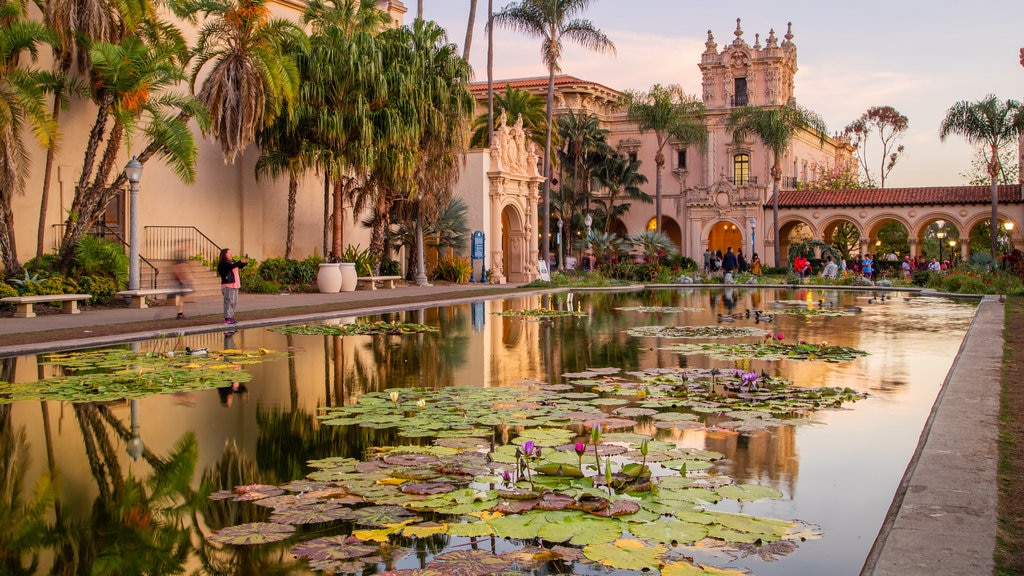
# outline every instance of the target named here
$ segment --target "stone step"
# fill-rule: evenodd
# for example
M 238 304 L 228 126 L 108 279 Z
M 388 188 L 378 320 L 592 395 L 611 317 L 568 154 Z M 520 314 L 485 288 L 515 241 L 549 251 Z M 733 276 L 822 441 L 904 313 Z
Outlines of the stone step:
M 220 280 L 217 274 L 199 261 L 190 260 L 186 264 L 192 279 L 192 287 L 193 291 L 188 298 L 190 300 L 196 298 L 221 295 Z M 175 286 L 174 275 L 175 262 L 170 260 L 150 261 L 158 270 L 156 288 L 169 288 Z M 151 287 L 151 271 L 147 266 L 141 271 L 140 286 Z

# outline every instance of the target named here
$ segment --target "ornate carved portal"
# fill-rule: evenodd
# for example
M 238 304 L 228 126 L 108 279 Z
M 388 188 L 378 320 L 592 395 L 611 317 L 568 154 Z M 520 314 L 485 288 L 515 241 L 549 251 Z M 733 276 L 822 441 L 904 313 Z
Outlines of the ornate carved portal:
M 513 282 L 524 283 L 535 280 L 538 276 L 537 209 L 539 196 L 538 190 L 543 178 L 539 173 L 537 152 L 533 143 L 524 129 L 521 116 L 510 126 L 504 111 L 498 119 L 490 150 L 489 193 L 492 236 L 500 231 L 500 239 L 491 241 L 491 281 L 497 283 Z

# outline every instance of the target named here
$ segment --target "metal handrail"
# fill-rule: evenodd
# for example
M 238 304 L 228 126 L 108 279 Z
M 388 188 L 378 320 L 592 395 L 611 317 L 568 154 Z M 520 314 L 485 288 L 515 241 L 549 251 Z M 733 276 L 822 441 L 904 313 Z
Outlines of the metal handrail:
M 95 237 L 108 241 L 112 238 L 126 248 L 130 248 L 129 243 L 125 241 L 121 235 L 104 223 L 98 221 L 89 229 L 88 234 Z M 151 271 L 151 288 L 157 289 L 159 269 L 147 259 L 140 255 L 140 262 L 144 263 Z M 54 231 L 53 240 L 54 251 L 59 248 L 60 240 L 63 236 L 64 224 L 52 224 L 50 228 Z
M 195 226 L 145 226 L 145 244 L 147 253 L 155 260 L 176 260 L 183 256 L 190 257 L 198 254 L 207 262 L 216 263 L 222 248 Z

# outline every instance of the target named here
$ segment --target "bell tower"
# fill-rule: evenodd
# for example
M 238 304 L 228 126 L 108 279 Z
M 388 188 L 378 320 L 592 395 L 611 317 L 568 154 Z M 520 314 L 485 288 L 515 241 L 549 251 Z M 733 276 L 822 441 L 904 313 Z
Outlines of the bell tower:
M 721 111 L 744 105 L 769 106 L 786 104 L 793 98 L 794 84 L 793 78 L 797 70 L 796 57 L 796 47 L 793 42 L 792 23 L 788 24 L 787 31 L 782 42 L 778 41 L 774 29 L 770 30 L 765 45 L 761 45 L 760 34 L 755 34 L 755 42 L 752 47 L 743 38 L 742 22 L 738 17 L 733 41 L 719 52 L 712 33 L 708 30 L 708 36 L 699 66 L 702 72 L 703 100 L 707 111 Z

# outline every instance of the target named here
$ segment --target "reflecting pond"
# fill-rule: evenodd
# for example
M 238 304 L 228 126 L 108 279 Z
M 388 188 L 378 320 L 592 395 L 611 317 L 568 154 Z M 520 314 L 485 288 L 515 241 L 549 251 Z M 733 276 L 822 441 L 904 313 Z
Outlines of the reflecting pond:
M 85 566 L 124 573 L 192 572 L 233 574 L 314 572 L 309 561 L 292 556 L 297 544 L 360 530 L 365 542 L 347 541 L 349 557 L 314 550 L 312 566 L 365 574 L 428 567 L 440 574 L 463 572 L 461 563 L 484 566 L 481 557 L 448 555 L 450 569 L 430 562 L 440 553 L 507 553 L 493 573 L 633 574 L 623 567 L 643 554 L 622 544 L 633 555 L 603 566 L 592 558 L 613 555 L 598 544 L 547 548 L 558 554 L 521 548 L 541 541 L 470 535 L 464 525 L 459 535 L 422 523 L 373 538 L 364 530 L 402 521 L 363 524 L 350 518 L 301 525 L 281 543 L 232 546 L 208 538 L 223 528 L 268 520 L 273 510 L 245 500 L 265 497 L 259 489 L 218 495 L 242 485 L 284 486 L 303 496 L 325 486 L 295 482 L 346 459 L 380 461 L 379 446 L 432 446 L 429 421 L 412 431 L 390 427 L 389 420 L 415 420 L 419 409 L 444 405 L 448 412 L 519 402 L 500 423 L 481 417 L 464 432 L 439 416 L 434 429 L 452 445 L 484 428 L 497 446 L 480 447 L 505 468 L 488 463 L 469 488 L 482 495 L 506 484 L 500 473 L 523 473 L 514 445 L 524 451 L 523 438 L 533 438 L 569 470 L 577 458 L 571 443 L 582 442 L 589 463 L 594 412 L 605 419 L 604 433 L 628 447 L 625 431 L 646 435 L 660 454 L 686 454 L 689 463 L 673 468 L 668 456 L 643 460 L 641 475 L 690 476 L 712 491 L 724 483 L 773 489 L 774 497 L 702 499 L 701 509 L 790 521 L 788 536 L 772 547 L 767 540 L 741 545 L 707 536 L 687 544 L 663 538 L 665 573 L 682 574 L 687 561 L 754 574 L 857 574 L 873 542 L 934 401 L 972 319 L 976 303 L 900 292 L 733 288 L 561 293 L 422 309 L 368 318 L 336 318 L 323 324 L 343 326 L 378 321 L 424 324 L 436 330 L 398 335 L 297 335 L 266 329 L 166 338 L 115 348 L 116 354 L 186 355 L 207 351 L 220 380 L 216 389 L 201 381 L 195 390 L 92 402 L 25 399 L 0 404 L 0 445 L 6 466 L 3 492 L 22 495 L 12 511 L 5 496 L 4 518 L 18 518 L 0 529 L 4 568 L 37 574 L 78 572 Z M 791 383 L 793 388 L 847 388 L 866 397 L 810 412 L 776 406 L 765 419 L 700 400 L 691 413 L 671 398 L 695 394 L 701 378 L 727 378 L 736 371 Z M 3 359 L 1 381 L 27 383 L 59 376 L 66 370 L 41 356 Z M 761 356 L 728 348 L 735 344 L 796 346 L 800 343 L 867 353 L 849 358 Z M 561 423 L 572 433 L 545 444 L 539 431 L 516 439 L 525 430 Z M 746 392 L 714 383 L 708 394 L 741 403 Z M 745 328 L 746 336 L 689 338 L 673 327 L 707 327 L 701 336 L 720 336 Z M 220 350 L 248 351 L 253 363 L 220 361 Z M 406 503 L 387 479 L 372 482 L 395 492 L 380 501 Z M 626 461 L 609 452 L 598 459 L 626 470 Z M 604 469 L 597 469 L 588 490 L 601 492 Z M 366 406 L 376 407 L 360 421 L 341 426 Z M 681 418 L 649 417 L 667 406 Z M 141 359 L 128 372 L 141 378 L 147 368 Z M 380 468 L 345 469 L 371 478 Z M 414 503 L 428 521 L 443 516 Z M 77 373 L 106 370 L 99 361 Z M 648 513 L 659 508 L 634 495 Z M 523 399 L 522 390 L 547 394 Z M 672 388 L 656 378 L 677 378 Z M 332 494 L 332 501 L 355 496 Z

